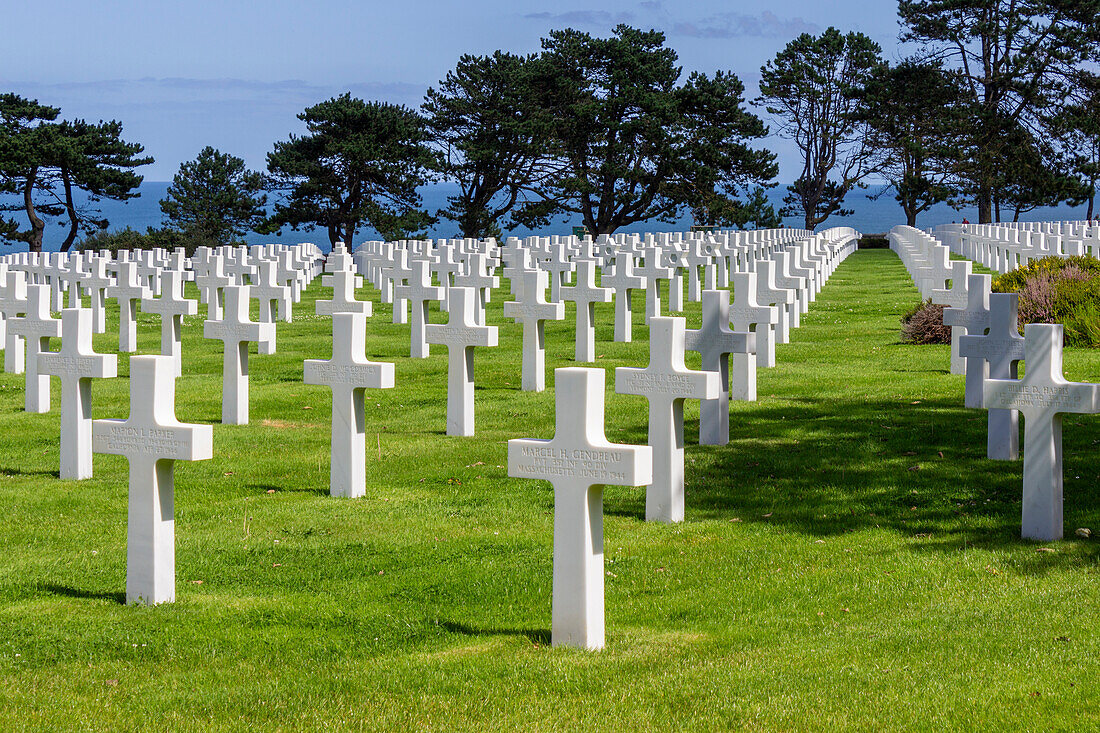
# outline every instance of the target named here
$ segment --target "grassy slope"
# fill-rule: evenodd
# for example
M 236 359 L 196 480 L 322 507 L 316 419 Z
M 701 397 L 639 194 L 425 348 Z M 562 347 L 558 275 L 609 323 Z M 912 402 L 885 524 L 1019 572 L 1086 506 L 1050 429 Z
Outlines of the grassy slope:
M 509 438 L 553 435 L 553 367 L 571 365 L 572 326 L 548 325 L 548 392 L 519 393 L 519 328 L 502 318 L 500 298 L 491 304 L 490 321 L 500 325 L 501 348 L 476 350 L 477 438 L 443 436 L 446 356 L 438 346 L 429 360 L 408 359 L 407 327 L 390 325 L 390 307 L 377 303 L 367 345 L 372 357 L 397 363 L 397 388 L 368 392 L 368 496 L 353 501 L 328 498 L 328 393 L 301 383 L 303 358 L 328 358 L 329 321 L 310 315 L 321 284 L 310 287 L 292 325 L 279 324 L 279 354 L 252 357 L 252 425 L 215 427 L 215 460 L 176 466 L 177 603 L 153 609 L 124 606 L 126 465 L 120 457 L 96 456 L 94 480 L 57 480 L 57 409 L 45 416 L 22 413 L 22 378 L 0 376 L 0 729 L 495 729 L 964 728 L 1089 728 L 1100 725 L 1095 659 L 1100 655 L 1097 545 L 1071 538 L 1045 553 L 1018 539 L 1021 464 L 984 460 L 984 413 L 962 409 L 963 377 L 946 374 L 947 348 L 898 345 L 897 317 L 917 296 L 892 252 L 857 252 L 837 271 L 788 345 L 778 346 L 779 367 L 759 372 L 759 402 L 733 404 L 730 447 L 694 446 L 698 405 L 687 404 L 687 521 L 678 527 L 643 523 L 644 490 L 609 487 L 605 494 L 607 649 L 597 654 L 549 648 L 552 494 L 549 484 L 509 479 L 503 467 Z M 1065 430 L 1066 524 L 1100 529 L 1096 419 L 1068 417 Z M 220 343 L 203 341 L 198 318 L 185 327 L 185 372 L 178 384 L 177 413 L 183 421 L 218 422 L 220 415 Z M 634 344 L 611 344 L 611 308 L 601 305 L 597 338 L 608 381 L 608 437 L 617 442 L 645 442 L 645 401 L 613 394 L 613 366 L 645 364 L 648 344 L 636 322 Z M 97 381 L 93 388 L 95 417 L 122 417 L 128 409 L 127 379 Z M 1100 379 L 1100 355 L 1070 350 L 1065 371 L 1070 379 Z M 159 337 L 155 319 L 142 316 L 139 350 L 153 354 Z M 118 345 L 111 325 L 95 342 L 102 352 Z

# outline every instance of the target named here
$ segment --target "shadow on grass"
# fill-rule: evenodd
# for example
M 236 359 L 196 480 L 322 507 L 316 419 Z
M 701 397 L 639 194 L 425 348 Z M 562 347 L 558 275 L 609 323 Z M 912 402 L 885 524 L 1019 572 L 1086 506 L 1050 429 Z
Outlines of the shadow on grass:
M 55 478 L 59 478 L 59 470 L 25 470 L 18 468 L 0 467 L 0 475 L 5 476 L 46 476 Z
M 533 643 L 547 645 L 551 644 L 551 631 L 547 629 L 482 629 L 456 622 L 442 621 L 438 624 L 449 632 L 472 636 L 524 636 Z
M 292 487 L 281 486 L 270 484 L 253 483 L 247 484 L 247 488 L 255 490 L 261 493 L 266 493 L 270 491 L 277 493 L 285 492 L 288 493 L 304 493 L 329 496 L 330 491 L 329 487 L 312 487 L 308 486 Z
M 818 538 L 871 528 L 885 528 L 919 541 L 910 544 L 915 550 L 954 551 L 964 547 L 1016 549 L 1032 544 L 1020 539 L 1022 461 L 993 461 L 986 459 L 986 411 L 965 409 L 947 400 L 850 400 L 801 398 L 780 403 L 737 404 L 732 415 L 729 446 L 697 446 L 698 421 L 686 423 L 686 518 L 775 524 Z M 1066 415 L 1063 432 L 1066 535 L 1072 540 L 1075 527 L 1096 527 L 1100 522 L 1100 494 L 1092 489 L 1100 478 L 1100 454 L 1094 444 L 1100 437 L 1100 423 L 1094 418 Z M 605 506 L 606 514 L 638 518 L 644 515 L 644 497 L 641 492 Z M 645 424 L 615 434 L 616 441 L 644 444 L 647 439 Z M 1078 547 L 1064 556 L 1074 562 L 1100 555 L 1100 549 Z
M 125 592 L 97 592 L 63 586 L 55 584 L 48 584 L 44 586 L 44 590 L 53 595 L 79 599 L 100 600 L 107 600 L 122 605 L 126 605 L 126 596 Z

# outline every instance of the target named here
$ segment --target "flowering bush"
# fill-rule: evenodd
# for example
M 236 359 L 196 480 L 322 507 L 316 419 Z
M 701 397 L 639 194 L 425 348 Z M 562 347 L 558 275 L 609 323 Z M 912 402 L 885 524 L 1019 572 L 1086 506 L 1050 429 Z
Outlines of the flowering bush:
M 1031 261 L 1028 265 L 992 279 L 992 292 L 1017 292 L 1019 296 L 1019 323 L 1021 331 L 1026 323 L 1060 323 L 1064 325 L 1065 343 L 1072 346 L 1100 347 L 1100 260 L 1090 256 L 1052 257 Z

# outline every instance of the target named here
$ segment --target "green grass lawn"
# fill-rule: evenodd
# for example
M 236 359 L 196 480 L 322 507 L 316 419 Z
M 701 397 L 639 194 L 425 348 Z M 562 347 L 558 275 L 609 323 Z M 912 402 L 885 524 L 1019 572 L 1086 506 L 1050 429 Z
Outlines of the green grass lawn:
M 644 489 L 609 487 L 605 492 L 607 649 L 596 653 L 549 648 L 553 504 L 550 484 L 506 477 L 506 440 L 515 437 L 550 438 L 554 427 L 553 368 L 572 365 L 573 320 L 547 325 L 547 392 L 519 392 L 520 328 L 502 317 L 502 287 L 491 304 L 489 321 L 500 326 L 500 348 L 475 350 L 477 437 L 445 437 L 446 352 L 437 346 L 428 360 L 408 359 L 408 334 L 370 287 L 359 293 L 376 301 L 367 341 L 370 357 L 396 363 L 396 389 L 368 391 L 367 497 L 350 501 L 328 497 L 329 391 L 302 383 L 302 360 L 330 355 L 330 320 L 313 315 L 313 301 L 330 293 L 316 281 L 278 333 L 278 355 L 251 357 L 251 425 L 220 426 L 221 343 L 203 340 L 200 318 L 188 318 L 176 410 L 181 421 L 214 423 L 214 460 L 176 464 L 177 603 L 151 608 L 124 605 L 127 466 L 121 457 L 96 455 L 94 480 L 58 480 L 58 382 L 50 415 L 24 414 L 22 377 L 0 374 L 0 730 L 396 730 L 1075 729 L 1100 728 L 1099 541 L 1074 538 L 1077 526 L 1100 530 L 1100 421 L 1067 415 L 1064 433 L 1067 540 L 1044 547 L 1019 539 L 1021 464 L 985 460 L 985 412 L 962 408 L 963 377 L 947 374 L 948 348 L 899 344 L 897 319 L 918 297 L 897 257 L 887 250 L 868 250 L 843 262 L 778 356 L 778 367 L 758 370 L 758 402 L 732 404 L 729 447 L 696 446 L 698 402 L 687 405 L 687 521 L 677 526 L 644 523 Z M 639 312 L 633 344 L 612 344 L 612 306 L 598 306 L 598 365 L 607 369 L 607 437 L 616 442 L 645 443 L 645 399 L 614 394 L 613 366 L 644 366 L 649 352 Z M 125 417 L 128 411 L 127 359 L 119 359 L 120 378 L 93 383 L 94 417 Z M 1066 351 L 1066 377 L 1100 382 L 1100 353 Z M 158 321 L 142 315 L 140 353 L 157 352 Z M 116 320 L 94 341 L 101 352 L 118 347 Z M 689 303 L 689 327 L 699 325 L 699 305 Z

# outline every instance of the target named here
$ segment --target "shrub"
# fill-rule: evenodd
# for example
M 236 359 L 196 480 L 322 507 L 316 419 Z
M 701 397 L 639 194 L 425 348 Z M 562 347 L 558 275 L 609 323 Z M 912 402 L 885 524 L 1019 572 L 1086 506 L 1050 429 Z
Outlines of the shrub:
M 1064 327 L 1064 340 L 1067 345 L 1100 348 L 1100 260 L 1092 256 L 1052 257 L 1031 261 L 1028 265 L 992 279 L 992 292 L 1017 292 L 1019 296 L 1018 320 L 1021 331 L 1026 323 L 1061 323 Z
M 170 251 L 182 246 L 186 251 L 187 256 L 193 255 L 196 249 L 201 246 L 217 247 L 220 243 L 210 238 L 202 238 L 186 234 L 180 230 L 148 228 L 145 234 L 128 227 L 122 230 L 112 232 L 100 231 L 88 236 L 73 246 L 77 250 L 108 250 L 112 252 L 123 250 L 143 250 L 160 248 Z
M 918 304 L 902 316 L 901 320 L 902 326 L 901 338 L 903 342 L 915 344 L 949 344 L 951 340 L 951 328 L 943 324 L 943 316 L 944 306 L 935 304 L 928 300 Z

